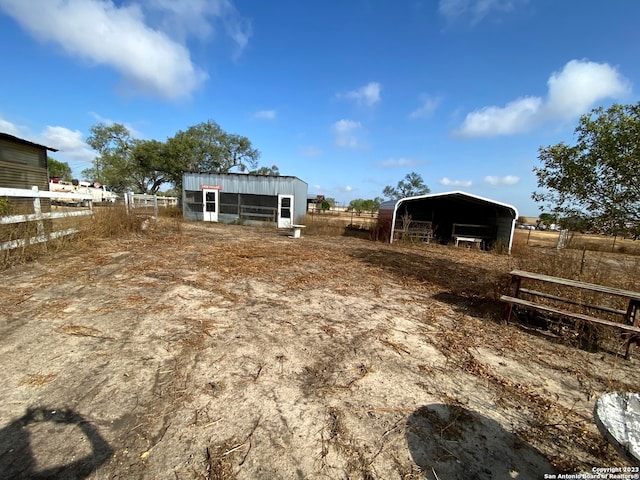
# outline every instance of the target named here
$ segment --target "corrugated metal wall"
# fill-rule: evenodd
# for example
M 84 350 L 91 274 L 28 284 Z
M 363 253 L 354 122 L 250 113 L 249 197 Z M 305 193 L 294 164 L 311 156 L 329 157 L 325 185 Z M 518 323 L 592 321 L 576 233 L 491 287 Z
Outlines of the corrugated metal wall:
M 186 205 L 194 195 L 188 192 L 200 192 L 202 184 L 211 186 L 218 185 L 222 187 L 221 192 L 268 196 L 289 195 L 294 195 L 294 216 L 295 222 L 299 222 L 306 215 L 308 184 L 296 177 L 288 176 L 270 176 L 239 174 L 217 174 L 195 173 L 183 173 L 183 180 L 183 210 L 185 218 L 196 220 L 202 220 L 202 213 L 191 211 Z
M 48 190 L 47 152 L 46 148 L 40 148 L 22 144 L 5 139 L 0 138 L 0 186 L 7 188 L 30 188 L 37 185 L 41 190 Z

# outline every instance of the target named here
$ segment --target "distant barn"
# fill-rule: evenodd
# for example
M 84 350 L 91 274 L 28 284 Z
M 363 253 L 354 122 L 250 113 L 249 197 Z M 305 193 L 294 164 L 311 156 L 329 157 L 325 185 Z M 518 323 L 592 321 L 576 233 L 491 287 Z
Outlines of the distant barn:
M 410 238 L 441 243 L 468 244 L 476 245 L 484 249 L 500 247 L 510 252 L 518 213 L 516 208 L 510 205 L 459 191 L 422 195 L 384 202 L 380 207 L 378 221 L 380 231 L 388 234 L 390 243 L 401 238 Z
M 307 183 L 293 176 L 255 175 L 233 173 L 229 174 L 183 173 L 183 216 L 188 219 L 216 222 L 240 222 L 248 224 L 272 224 L 280 228 L 289 228 L 294 224 L 300 223 L 306 214 L 308 187 Z
M 29 189 L 36 185 L 41 190 L 49 190 L 48 162 L 47 151 L 57 151 L 56 149 L 35 143 L 4 133 L 0 133 L 0 187 L 9 188 Z

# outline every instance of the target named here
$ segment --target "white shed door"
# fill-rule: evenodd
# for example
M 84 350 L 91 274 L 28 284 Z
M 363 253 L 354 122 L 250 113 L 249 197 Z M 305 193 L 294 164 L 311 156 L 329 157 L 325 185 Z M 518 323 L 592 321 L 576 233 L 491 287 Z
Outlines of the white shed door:
M 293 215 L 294 195 L 278 195 L 278 211 L 277 224 L 278 228 L 290 228 L 293 224 Z
M 203 188 L 202 192 L 203 194 L 203 213 L 204 221 L 214 222 L 218 222 L 219 200 L 219 190 L 215 189 L 209 189 Z

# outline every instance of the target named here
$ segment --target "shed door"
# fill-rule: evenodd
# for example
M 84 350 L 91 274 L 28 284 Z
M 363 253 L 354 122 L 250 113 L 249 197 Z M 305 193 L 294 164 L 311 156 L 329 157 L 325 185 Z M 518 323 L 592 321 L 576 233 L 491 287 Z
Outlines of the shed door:
M 214 222 L 218 222 L 219 202 L 219 190 L 215 189 L 209 189 L 203 188 L 203 213 L 204 221 Z
M 294 213 L 293 209 L 294 201 L 294 195 L 278 195 L 278 213 L 277 224 L 278 228 L 290 228 L 293 224 L 293 217 Z

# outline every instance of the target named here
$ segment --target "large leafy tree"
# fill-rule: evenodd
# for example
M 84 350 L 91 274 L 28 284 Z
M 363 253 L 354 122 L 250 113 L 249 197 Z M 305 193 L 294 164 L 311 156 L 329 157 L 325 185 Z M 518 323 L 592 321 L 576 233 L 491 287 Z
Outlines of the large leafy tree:
M 607 109 L 600 107 L 581 117 L 579 124 L 575 131 L 577 140 L 575 145 L 559 144 L 540 148 L 538 157 L 543 166 L 534 168 L 540 190 L 533 193 L 531 198 L 542 203 L 556 215 L 571 218 L 582 218 L 588 221 L 591 227 L 603 233 L 640 236 L 640 103 L 633 105 L 614 105 Z
M 396 187 L 386 186 L 383 191 L 384 198 L 397 199 L 430 193 L 430 189 L 424 182 L 421 176 L 415 172 L 411 172 L 404 177 L 401 181 L 399 181 Z
M 67 181 L 72 181 L 72 170 L 67 162 L 62 162 L 55 159 L 50 156 L 47 161 L 48 167 L 49 177 L 56 177 L 62 180 Z
M 136 142 L 127 128 L 123 125 L 116 123 L 108 125 L 100 122 L 90 128 L 90 133 L 86 143 L 97 152 L 93 167 L 82 171 L 82 178 L 91 181 L 96 181 L 105 185 L 109 185 L 119 191 L 124 191 L 135 187 L 135 183 L 131 177 L 133 166 L 132 152 Z
M 169 176 L 167 172 L 171 169 L 169 158 L 166 154 L 167 147 L 165 143 L 154 140 L 136 140 L 131 151 L 131 160 L 129 168 L 130 177 L 137 191 L 150 194 L 156 194 L 164 183 L 169 182 Z
M 173 137 L 167 140 L 168 169 L 167 173 L 170 180 L 177 186 L 181 185 L 183 172 L 224 173 L 228 173 L 235 168 L 242 172 L 256 168 L 260 154 L 258 150 L 253 148 L 248 138 L 235 134 L 226 133 L 216 122 L 207 121 L 188 128 L 186 131 L 180 131 Z
M 239 135 L 226 133 L 216 122 L 208 121 L 179 132 L 165 142 L 154 140 L 144 140 L 133 138 L 130 131 L 123 125 L 116 123 L 107 125 L 102 123 L 92 126 L 87 142 L 97 153 L 93 167 L 82 171 L 83 178 L 111 186 L 120 191 L 131 189 L 138 192 L 156 194 L 164 183 L 172 183 L 180 192 L 183 172 L 227 173 L 234 168 L 243 171 L 257 167 L 259 153 L 247 138 Z M 257 170 L 257 174 L 278 174 L 276 166 L 269 169 Z

